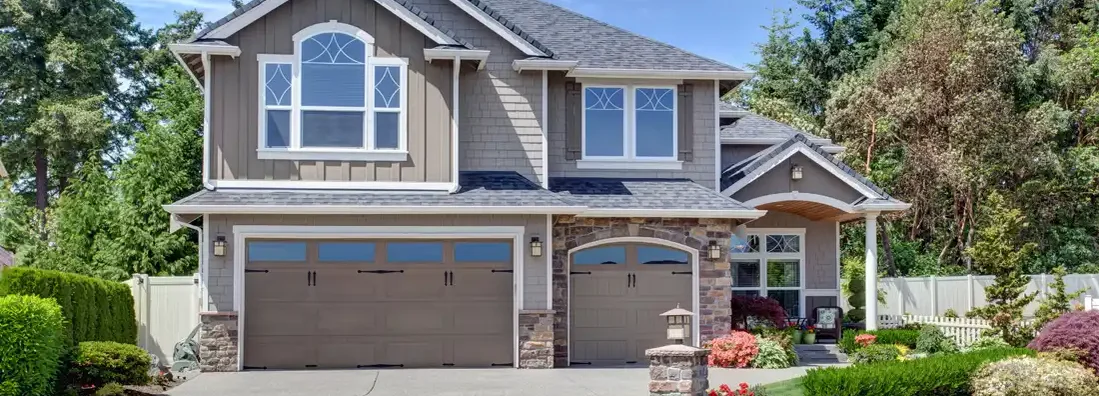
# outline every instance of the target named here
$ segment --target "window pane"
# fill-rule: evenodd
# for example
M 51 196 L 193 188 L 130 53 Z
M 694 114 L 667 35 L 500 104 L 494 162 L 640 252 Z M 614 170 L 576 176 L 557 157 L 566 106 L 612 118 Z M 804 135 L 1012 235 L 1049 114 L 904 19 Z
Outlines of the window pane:
M 456 242 L 454 248 L 455 261 L 460 262 L 507 262 L 512 260 L 511 244 L 507 242 Z
M 735 261 L 731 263 L 732 273 L 732 287 L 760 287 L 760 260 L 752 260 L 750 261 Z
M 283 262 L 302 261 L 306 261 L 306 242 L 266 241 L 260 242 L 248 242 L 248 260 L 253 261 L 279 261 Z
M 772 253 L 796 253 L 800 252 L 800 235 L 767 235 L 767 252 Z
M 767 287 L 800 287 L 800 264 L 799 260 L 776 260 L 772 259 L 767 261 Z
M 796 290 L 769 290 L 767 294 L 771 298 L 779 302 L 781 306 L 785 309 L 787 316 L 794 317 L 800 317 L 800 291 Z
M 302 147 L 344 147 L 359 148 L 363 147 L 363 122 L 364 114 L 359 112 L 302 111 Z
M 674 121 L 676 91 L 671 89 L 637 88 L 635 92 L 636 110 L 635 114 L 636 130 L 635 154 L 640 157 L 673 157 L 677 154 L 673 152 L 677 128 Z
M 365 69 L 363 65 L 319 64 L 302 64 L 301 99 L 303 106 L 326 106 L 359 107 L 365 106 Z
M 289 147 L 290 143 L 290 116 L 291 114 L 289 110 L 267 110 L 266 133 L 266 147 L 271 148 L 282 148 Z
M 268 106 L 276 105 L 287 106 L 291 105 L 291 64 L 266 64 L 264 69 L 265 77 L 265 104 Z
M 440 263 L 443 259 L 443 244 L 440 242 L 391 242 L 386 245 L 386 253 L 387 261 L 393 263 Z
M 623 148 L 624 138 L 624 116 L 625 94 L 622 88 L 585 88 L 585 94 L 585 156 L 624 156 Z
M 734 234 L 731 240 L 731 253 L 755 253 L 759 252 L 759 239 L 758 235 L 749 235 L 745 238 L 738 237 Z
M 318 255 L 319 261 L 352 261 L 375 262 L 375 243 L 371 242 L 322 242 L 318 244 Z
M 751 297 L 759 296 L 759 290 L 733 290 L 732 292 L 734 296 Z
M 577 265 L 624 264 L 626 261 L 626 246 L 608 246 L 606 247 L 596 247 L 579 251 L 573 254 L 573 260 L 572 264 Z
M 646 246 L 637 246 L 638 263 L 643 264 L 689 264 L 689 254 L 683 251 L 664 247 Z
M 302 63 L 310 63 L 351 64 L 363 64 L 365 60 L 365 43 L 348 34 L 332 32 L 334 33 L 323 33 L 312 36 L 302 41 Z
M 392 112 L 375 112 L 375 143 L 375 148 L 380 149 L 395 149 L 399 148 L 399 118 L 402 113 Z
M 376 66 L 374 69 L 374 81 L 375 85 L 374 90 L 374 106 L 377 108 L 400 108 L 400 67 L 396 66 Z

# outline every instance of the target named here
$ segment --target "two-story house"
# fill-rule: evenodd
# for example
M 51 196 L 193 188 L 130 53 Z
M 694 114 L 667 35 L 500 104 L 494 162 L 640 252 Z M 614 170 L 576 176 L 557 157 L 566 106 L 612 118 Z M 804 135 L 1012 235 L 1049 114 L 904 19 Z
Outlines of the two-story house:
M 764 295 L 780 300 L 791 314 L 804 317 L 813 307 L 838 304 L 838 223 L 904 207 L 831 156 L 834 145 L 765 119 L 722 106 L 719 98 L 752 74 L 537 0 L 255 0 L 172 48 L 205 96 L 203 190 L 166 207 L 175 225 L 201 231 L 201 277 L 204 293 L 201 340 L 203 370 L 387 367 L 563 367 L 573 364 L 628 364 L 644 360 L 644 349 L 667 343 L 660 313 L 679 306 L 695 313 L 692 344 L 730 331 L 730 300 L 734 293 Z

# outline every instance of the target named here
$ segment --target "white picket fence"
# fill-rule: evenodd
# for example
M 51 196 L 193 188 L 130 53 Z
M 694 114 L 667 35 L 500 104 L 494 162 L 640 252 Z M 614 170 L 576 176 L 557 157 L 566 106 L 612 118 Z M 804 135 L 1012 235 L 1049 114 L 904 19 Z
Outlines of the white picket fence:
M 986 320 L 973 318 L 955 318 L 912 315 L 879 315 L 879 328 L 896 328 L 910 323 L 935 325 L 941 329 L 946 336 L 953 338 L 958 346 L 965 347 L 979 339 L 983 330 L 991 328 Z
M 1088 294 L 1083 296 L 1084 300 L 1084 310 L 1086 311 L 1099 310 L 1099 298 L 1095 298 Z
M 962 316 L 974 308 L 986 305 L 985 288 L 994 282 L 994 276 L 967 276 L 937 277 L 915 277 L 882 278 L 879 282 L 879 290 L 885 294 L 884 303 L 879 303 L 878 313 L 882 314 L 905 315 L 942 316 L 949 309 Z M 1067 292 L 1086 290 L 1085 294 L 1099 297 L 1099 274 L 1071 274 L 1064 277 Z M 1031 280 L 1026 289 L 1027 293 L 1038 292 L 1039 300 L 1052 291 L 1053 275 L 1030 275 Z M 1037 300 L 1024 309 L 1024 316 L 1031 317 L 1038 304 Z
M 199 325 L 198 314 L 202 304 L 199 283 L 199 275 L 175 277 L 151 277 L 136 273 L 133 278 L 124 282 L 130 287 L 134 300 L 138 326 L 138 346 L 158 356 L 162 365 L 171 365 L 175 344 L 185 338 Z

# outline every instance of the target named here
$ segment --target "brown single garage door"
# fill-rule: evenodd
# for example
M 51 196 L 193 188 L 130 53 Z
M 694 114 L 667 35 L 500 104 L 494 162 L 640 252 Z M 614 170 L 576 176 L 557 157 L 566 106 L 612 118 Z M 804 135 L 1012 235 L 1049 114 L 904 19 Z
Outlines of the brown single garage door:
M 571 257 L 571 278 L 570 361 L 575 365 L 594 365 L 647 364 L 644 350 L 668 344 L 665 321 L 660 314 L 679 306 L 692 309 L 690 255 L 686 252 L 658 245 L 624 244 L 599 246 L 575 252 Z
M 249 240 L 247 250 L 243 347 L 245 368 L 303 369 L 308 368 L 404 367 L 478 367 L 512 365 L 512 247 L 510 241 Z

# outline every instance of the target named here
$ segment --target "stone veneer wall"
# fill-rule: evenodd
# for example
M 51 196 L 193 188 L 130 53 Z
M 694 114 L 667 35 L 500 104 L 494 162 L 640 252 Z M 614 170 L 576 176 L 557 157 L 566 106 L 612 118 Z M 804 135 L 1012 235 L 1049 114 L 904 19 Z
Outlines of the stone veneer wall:
M 200 317 L 201 325 L 199 337 L 199 365 L 202 372 L 231 372 L 238 371 L 238 317 L 236 312 L 201 312 Z
M 731 272 L 727 254 L 716 260 L 709 259 L 705 248 L 713 240 L 727 253 L 731 236 L 737 220 L 726 219 L 640 218 L 578 218 L 574 216 L 555 216 L 553 230 L 553 280 L 553 310 L 559 313 L 554 318 L 554 367 L 566 367 L 568 363 L 568 304 L 569 250 L 601 240 L 620 237 L 637 237 L 659 239 L 688 246 L 699 251 L 700 307 L 698 324 L 703 342 L 730 331 Z
M 519 315 L 519 368 L 541 369 L 554 367 L 554 310 L 522 310 Z

